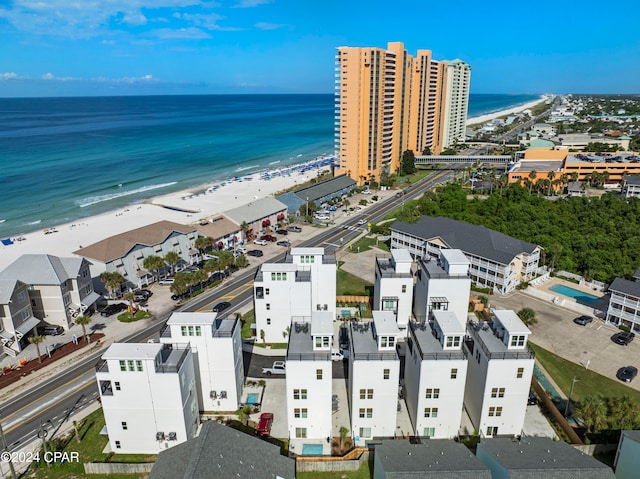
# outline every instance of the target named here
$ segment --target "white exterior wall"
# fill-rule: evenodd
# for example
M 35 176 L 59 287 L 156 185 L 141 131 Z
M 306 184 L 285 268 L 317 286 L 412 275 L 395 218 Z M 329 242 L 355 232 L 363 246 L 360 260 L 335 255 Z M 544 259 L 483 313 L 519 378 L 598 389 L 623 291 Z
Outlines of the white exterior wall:
M 382 311 L 387 310 L 383 302 L 383 298 L 397 298 L 397 304 L 395 309 L 397 324 L 404 332 L 405 336 L 408 323 L 412 316 L 413 294 L 413 277 L 411 271 L 411 263 L 399 262 L 392 263 L 394 266 L 394 272 L 384 270 L 384 276 L 379 268 L 379 261 L 390 261 L 387 259 L 377 260 L 374 284 L 374 298 L 373 309 Z
M 292 248 L 291 253 L 293 262 L 299 271 L 311 271 L 312 284 L 311 289 L 311 306 L 312 310 L 317 310 L 330 311 L 335 318 L 336 306 L 336 289 L 337 265 L 335 262 L 323 264 L 324 248 Z M 314 256 L 313 263 L 303 262 L 303 257 Z M 326 304 L 327 309 L 324 308 Z
M 423 270 L 416 281 L 415 290 L 415 301 L 414 314 L 418 321 L 423 320 L 429 316 L 429 309 L 431 302 L 431 298 L 438 297 L 446 297 L 448 300 L 448 311 L 452 312 L 463 321 L 466 317 L 468 308 L 471 279 L 467 277 L 463 278 L 429 279 Z
M 399 360 L 388 360 L 372 359 L 368 360 L 351 360 L 349 374 L 351 386 L 350 394 L 351 432 L 357 446 L 364 446 L 365 441 L 375 437 L 394 437 L 396 429 L 399 377 Z M 373 389 L 373 399 L 360 399 L 360 389 Z M 372 418 L 359 418 L 360 409 L 373 409 Z M 370 437 L 360 437 L 360 428 L 370 428 L 371 432 Z M 384 379 L 384 369 L 389 369 L 389 379 Z M 360 439 L 355 441 L 355 437 Z
M 36 302 L 33 308 L 34 316 L 50 324 L 62 326 L 65 330 L 69 330 L 71 319 L 69 312 L 67 310 L 67 306 L 72 302 L 70 290 L 64 285 L 33 285 L 29 292 L 29 296 L 32 302 Z
M 118 360 L 107 360 L 109 372 L 97 372 L 96 376 L 99 386 L 101 381 L 110 380 L 112 384 L 113 395 L 101 394 L 102 405 L 109 437 L 110 448 L 116 453 L 129 454 L 139 453 L 154 454 L 195 437 L 198 421 L 196 388 L 192 357 L 190 351 L 178 373 L 156 373 L 153 359 L 143 360 L 143 371 L 121 371 Z M 177 432 L 177 441 L 156 441 L 156 432 Z M 115 382 L 120 382 L 120 390 L 116 390 Z M 119 449 L 115 441 L 120 443 Z M 124 421 L 127 428 L 123 428 Z
M 332 366 L 330 360 L 287 360 L 286 365 L 286 393 L 287 421 L 290 440 L 297 439 L 296 432 L 298 428 L 306 428 L 306 439 L 324 439 L 333 436 L 332 431 Z M 307 399 L 294 399 L 294 393 L 296 389 L 307 391 Z M 307 408 L 307 417 L 295 417 L 295 409 L 303 409 Z M 317 379 L 316 370 L 322 369 L 322 379 Z

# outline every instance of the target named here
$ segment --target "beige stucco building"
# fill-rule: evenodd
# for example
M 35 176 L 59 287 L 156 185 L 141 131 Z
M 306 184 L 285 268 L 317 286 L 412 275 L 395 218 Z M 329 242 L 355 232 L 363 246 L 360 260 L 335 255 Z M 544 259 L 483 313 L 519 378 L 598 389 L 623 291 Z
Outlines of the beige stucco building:
M 29 298 L 28 289 L 28 285 L 16 279 L 4 279 L 0 278 L 0 341 L 2 345 L 2 352 L 13 357 L 26 346 L 28 337 L 34 333 L 35 328 L 41 321 L 34 317 Z

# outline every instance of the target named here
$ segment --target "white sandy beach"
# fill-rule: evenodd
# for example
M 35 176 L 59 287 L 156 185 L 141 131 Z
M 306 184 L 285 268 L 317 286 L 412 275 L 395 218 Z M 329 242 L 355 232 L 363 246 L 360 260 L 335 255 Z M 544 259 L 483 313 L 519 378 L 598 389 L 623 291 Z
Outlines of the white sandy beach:
M 491 120 L 497 118 L 507 115 L 515 114 L 531 108 L 546 100 L 546 96 L 541 97 L 541 98 L 513 108 L 475 117 L 469 118 L 467 119 L 466 126 L 477 125 Z

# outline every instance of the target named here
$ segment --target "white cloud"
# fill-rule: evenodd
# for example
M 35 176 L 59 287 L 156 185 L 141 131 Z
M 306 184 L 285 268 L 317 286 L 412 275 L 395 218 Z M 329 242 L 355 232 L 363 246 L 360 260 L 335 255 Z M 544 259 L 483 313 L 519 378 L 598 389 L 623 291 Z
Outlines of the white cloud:
M 156 37 L 162 39 L 204 39 L 211 38 L 211 35 L 204 31 L 198 28 L 192 27 L 187 28 L 173 29 L 166 28 L 164 29 L 158 29 L 150 31 L 148 35 Z
M 18 75 L 14 72 L 2 72 L 4 73 L 0 73 L 0 80 L 9 80 L 18 79 Z
M 234 8 L 251 8 L 272 3 L 272 0 L 240 0 L 235 6 L 234 4 Z
M 286 24 L 278 24 L 266 22 L 259 22 L 254 25 L 254 27 L 255 27 L 262 30 L 273 30 L 283 28 L 287 26 Z

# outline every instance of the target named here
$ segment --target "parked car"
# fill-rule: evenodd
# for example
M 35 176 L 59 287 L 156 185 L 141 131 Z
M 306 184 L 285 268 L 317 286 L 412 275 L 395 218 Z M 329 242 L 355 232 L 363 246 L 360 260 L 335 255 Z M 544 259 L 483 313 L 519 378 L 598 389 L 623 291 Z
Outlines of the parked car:
M 174 278 L 164 278 L 158 281 L 160 282 L 157 282 L 161 285 L 172 285 L 174 281 Z
M 614 334 L 611 338 L 614 343 L 621 345 L 625 345 L 625 346 L 629 344 L 633 341 L 635 334 L 631 332 L 628 332 L 624 331 L 619 333 Z
M 101 316 L 106 317 L 127 310 L 128 308 L 127 304 L 123 303 L 113 303 L 115 304 L 110 304 L 100 311 Z
M 326 221 L 330 220 L 330 217 L 326 215 L 319 215 L 315 216 L 315 219 L 322 221 Z
M 150 295 L 144 294 L 139 291 L 135 291 L 137 292 L 134 292 L 134 300 L 137 302 L 145 302 L 149 299 Z
M 275 233 L 282 235 L 288 235 L 288 231 L 285 229 L 279 229 L 275 231 L 277 232 Z
M 271 368 L 267 367 L 262 369 L 262 374 L 266 374 L 267 376 L 278 375 L 282 375 L 286 374 L 286 363 L 283 361 L 274 361 Z
M 269 234 L 268 234 L 261 236 L 260 239 L 265 240 L 271 242 L 275 242 L 277 241 L 277 237 L 274 236 Z
M 282 240 L 284 241 L 278 241 L 276 244 L 279 246 L 288 247 L 290 246 L 290 242 L 286 240 Z
M 239 268 L 235 265 L 229 265 L 224 271 L 225 276 L 228 276 L 235 272 L 239 270 Z M 248 255 L 248 252 L 247 253 Z
M 367 224 L 367 220 L 366 219 L 363 219 L 359 220 L 357 224 L 360 225 L 365 225 Z
M 346 327 L 341 327 L 339 330 L 339 343 L 340 349 L 348 349 L 349 347 L 349 340 L 348 331 Z
M 225 310 L 231 306 L 231 303 L 224 301 L 216 304 L 212 309 L 213 312 L 221 312 Z
M 262 246 L 266 246 L 267 245 L 267 241 L 263 239 L 255 239 L 254 242 L 254 244 Z
M 57 325 L 46 324 L 42 323 L 37 328 L 37 334 L 45 336 L 46 335 L 56 336 L 64 333 L 64 327 Z
M 638 372 L 637 368 L 630 366 L 626 366 L 618 370 L 616 375 L 618 379 L 624 382 L 630 382 L 637 376 Z
M 530 389 L 528 397 L 527 405 L 536 405 L 538 404 L 538 400 L 533 390 Z
M 298 227 L 299 226 L 292 225 L 287 227 L 287 230 L 291 232 L 296 232 L 298 233 L 302 231 L 302 228 Z
M 185 299 L 190 297 L 190 293 L 189 292 L 185 292 L 181 294 L 175 294 L 175 293 L 171 295 L 171 299 L 175 301 Z
M 362 195 L 363 194 L 369 195 L 373 193 L 371 191 L 367 189 L 367 190 L 362 191 Z
M 153 292 L 147 289 L 141 289 L 133 292 L 136 294 L 140 294 L 139 295 L 145 296 L 148 298 L 152 296 L 153 294 Z
M 590 316 L 584 315 L 574 319 L 573 322 L 579 325 L 585 326 L 593 321 L 593 318 Z
M 264 253 L 262 252 L 264 251 L 259 250 L 255 249 L 257 250 L 249 250 L 247 253 L 247 255 L 257 257 L 262 257 Z
M 262 413 L 260 416 L 257 428 L 256 429 L 256 435 L 263 437 L 269 437 L 270 433 L 273 422 L 274 415 L 271 413 Z

